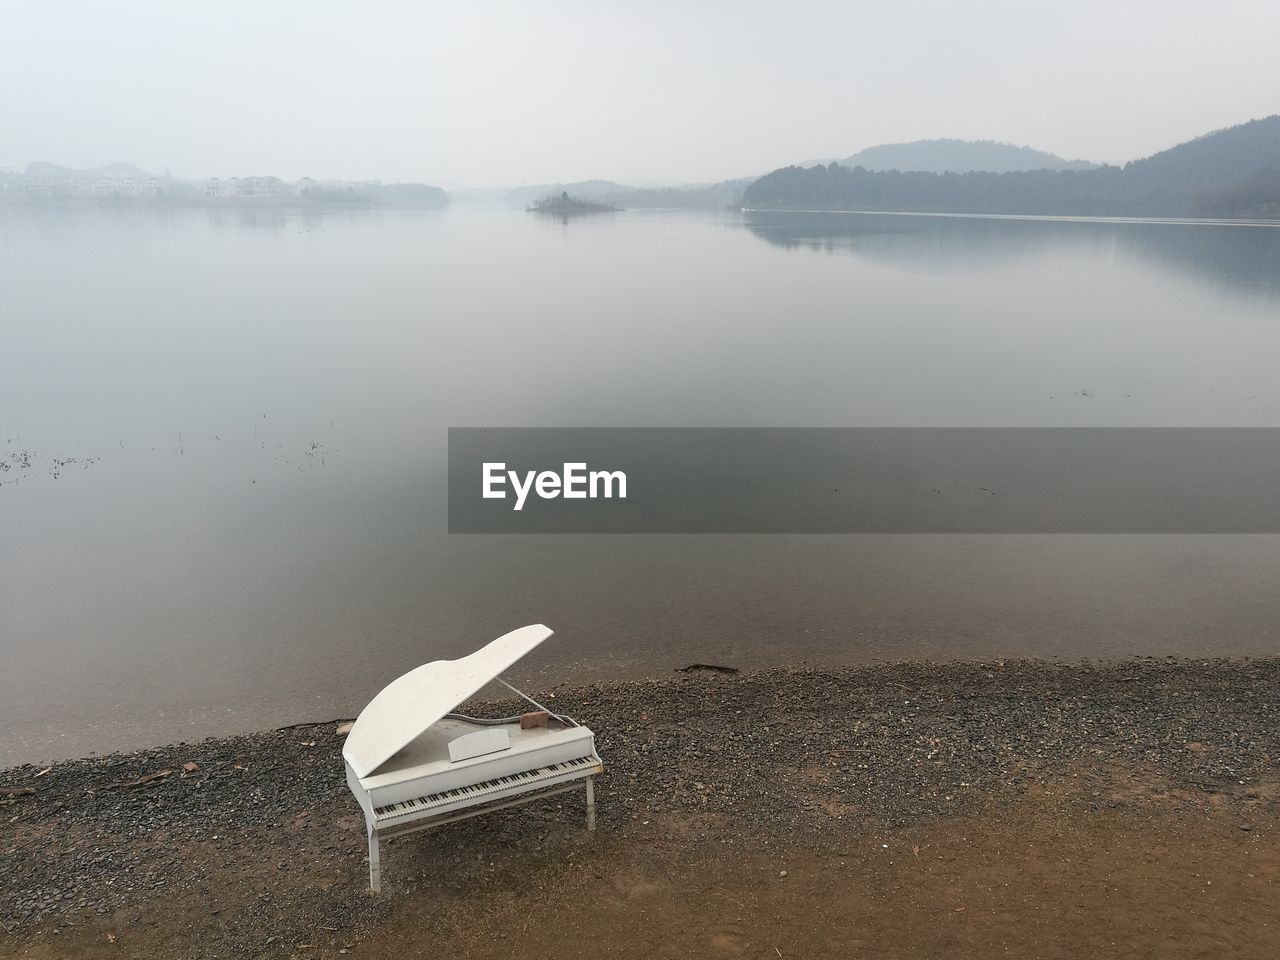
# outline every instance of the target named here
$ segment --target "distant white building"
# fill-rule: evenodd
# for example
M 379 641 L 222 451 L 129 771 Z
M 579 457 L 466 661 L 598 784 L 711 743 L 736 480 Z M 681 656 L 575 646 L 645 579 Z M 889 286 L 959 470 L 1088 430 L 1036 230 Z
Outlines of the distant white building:
M 154 178 L 114 177 L 100 177 L 90 182 L 82 177 L 68 182 L 72 191 L 78 195 L 90 195 L 101 198 L 116 198 L 133 199 L 156 198 L 160 192 L 160 182 Z
M 131 200 L 157 199 L 166 194 L 161 179 L 148 177 L 89 177 L 80 175 L 66 176 L 33 176 L 13 171 L 0 171 L 0 192 L 12 199 L 47 201 L 59 201 L 85 199 L 96 200 L 126 199 Z
M 289 196 L 295 194 L 295 188 L 275 176 L 260 177 L 230 178 L 224 180 L 213 178 L 205 182 L 203 189 L 203 195 L 210 198 L 243 199 L 273 198 Z
M 293 192 L 283 181 L 276 177 L 256 177 L 236 178 L 232 181 L 235 185 L 235 195 L 244 198 L 268 198 L 285 196 Z

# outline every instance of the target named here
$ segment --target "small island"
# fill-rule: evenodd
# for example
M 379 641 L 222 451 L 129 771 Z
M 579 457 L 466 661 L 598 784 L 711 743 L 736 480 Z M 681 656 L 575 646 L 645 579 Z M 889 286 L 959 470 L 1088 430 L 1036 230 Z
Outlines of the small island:
M 603 202 L 583 199 L 569 195 L 567 191 L 563 191 L 557 196 L 552 195 L 544 197 L 527 209 L 531 212 L 564 216 L 585 214 L 619 212 L 619 208 Z

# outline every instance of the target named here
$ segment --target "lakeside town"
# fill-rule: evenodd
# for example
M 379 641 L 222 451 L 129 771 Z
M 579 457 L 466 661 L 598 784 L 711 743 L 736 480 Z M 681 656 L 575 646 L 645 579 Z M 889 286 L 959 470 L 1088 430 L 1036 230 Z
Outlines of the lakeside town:
M 62 203 L 66 202 L 145 203 L 327 203 L 444 206 L 449 202 L 448 194 L 436 187 L 413 183 L 387 184 L 380 180 L 353 181 L 304 177 L 291 182 L 275 176 L 252 176 L 188 180 L 169 175 L 155 176 L 130 164 L 116 164 L 90 170 L 77 170 L 46 162 L 34 162 L 22 170 L 0 168 L 0 203 Z

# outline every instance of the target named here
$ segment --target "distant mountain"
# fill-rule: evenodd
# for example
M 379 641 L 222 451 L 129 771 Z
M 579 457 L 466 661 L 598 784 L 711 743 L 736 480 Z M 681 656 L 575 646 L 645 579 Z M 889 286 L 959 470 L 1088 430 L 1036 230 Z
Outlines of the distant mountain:
M 972 171 L 1002 172 L 1041 170 L 1081 170 L 1094 169 L 1099 165 L 1081 160 L 1067 160 L 1053 154 L 1028 147 L 987 140 L 932 139 L 905 143 L 887 144 L 870 147 L 839 161 L 842 166 L 853 167 L 860 166 L 873 171 L 896 170 L 903 172 L 964 173 Z
M 73 178 L 122 178 L 151 179 L 152 175 L 134 165 L 126 163 L 114 163 L 95 168 L 76 169 L 45 161 L 34 161 L 26 167 L 25 174 L 30 177 L 69 179 Z
M 508 187 L 483 187 L 479 188 L 468 188 L 449 191 L 450 199 L 455 202 L 462 203 L 489 202 L 501 202 L 512 189 Z
M 752 182 L 753 178 L 742 178 L 712 183 L 691 184 L 663 187 L 639 188 L 612 194 L 609 201 L 625 208 L 671 209 L 676 208 L 688 209 L 697 208 L 723 209 L 727 207 L 737 209 L 741 206 L 744 189 Z
M 949 173 L 882 171 L 832 164 L 805 169 L 794 166 L 775 171 L 752 183 L 745 191 L 743 206 L 755 209 L 813 209 L 1102 216 L 1179 216 L 1265 218 L 1280 217 L 1280 114 L 1209 134 L 1119 168 L 1112 166 L 1084 169 Z
M 566 192 L 577 198 L 595 200 L 606 199 L 618 193 L 629 192 L 635 189 L 612 181 L 595 179 L 570 183 L 559 183 L 525 186 L 509 189 L 501 198 L 509 202 L 532 203 L 549 196 L 557 196 Z
M 376 204 L 406 208 L 437 209 L 448 206 L 450 202 L 449 195 L 441 188 L 418 183 L 398 183 L 394 184 L 380 184 L 363 186 L 357 192 Z

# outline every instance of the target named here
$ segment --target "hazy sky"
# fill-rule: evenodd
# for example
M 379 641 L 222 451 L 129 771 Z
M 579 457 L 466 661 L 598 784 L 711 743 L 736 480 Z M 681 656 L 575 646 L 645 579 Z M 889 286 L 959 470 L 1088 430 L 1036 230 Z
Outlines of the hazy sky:
M 601 177 L 633 182 L 713 180 L 760 173 L 787 163 L 848 154 L 877 143 L 936 137 L 999 139 L 1097 161 L 1124 162 L 1215 128 L 1280 111 L 1280 3 L 1189 0 L 953 3 L 918 2 L 695 2 L 347 3 L 222 0 L 112 3 L 0 0 L 0 166 L 21 167 L 38 158 L 83 167 L 121 160 L 191 178 L 254 174 L 423 181 L 453 188 Z

